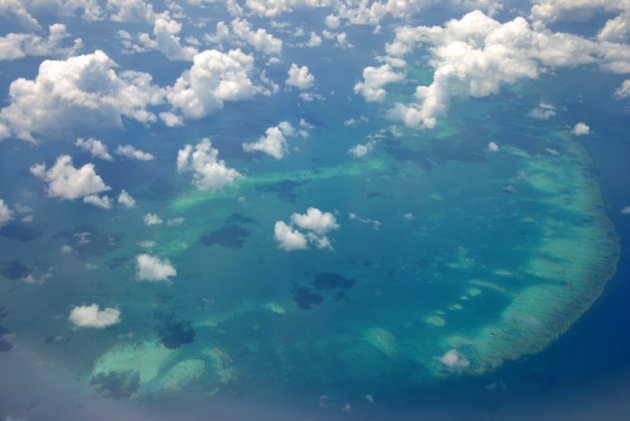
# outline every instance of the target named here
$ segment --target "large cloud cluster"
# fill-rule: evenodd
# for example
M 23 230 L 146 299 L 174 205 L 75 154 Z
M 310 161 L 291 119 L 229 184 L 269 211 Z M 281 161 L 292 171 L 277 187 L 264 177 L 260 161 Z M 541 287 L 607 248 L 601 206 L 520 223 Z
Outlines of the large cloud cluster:
M 606 42 L 596 42 L 566 33 L 553 33 L 547 29 L 533 30 L 524 18 L 520 17 L 503 24 L 479 11 L 474 11 L 457 20 L 451 20 L 442 27 L 435 26 L 403 27 L 396 30 L 396 40 L 385 47 L 391 56 L 401 57 L 410 52 L 419 44 L 428 45 L 432 56 L 429 64 L 434 68 L 433 81 L 429 86 L 418 86 L 414 95 L 419 102 L 408 104 L 397 103 L 390 116 L 401 120 L 409 127 L 435 127 L 437 117 L 445 113 L 453 97 L 482 97 L 498 93 L 502 84 L 515 82 L 525 78 L 536 78 L 546 67 L 569 66 L 596 63 L 605 70 L 620 73 L 630 72 L 630 46 Z
M 18 59 L 29 56 L 55 56 L 74 55 L 82 46 L 82 42 L 81 38 L 75 39 L 72 45 L 66 46 L 65 40 L 71 35 L 66 30 L 66 26 L 62 24 L 54 24 L 49 27 L 49 35 L 47 39 L 32 33 L 11 33 L 0 38 L 0 60 L 11 60 Z
M 224 161 L 218 159 L 218 150 L 212 147 L 210 140 L 206 138 L 195 146 L 187 145 L 182 149 L 178 151 L 177 164 L 177 172 L 193 172 L 193 184 L 200 190 L 207 190 L 214 191 L 233 183 L 237 179 L 243 177 L 240 173 L 234 169 L 227 167 Z
M 0 111 L 0 124 L 4 124 L 15 136 L 23 140 L 34 141 L 36 135 L 62 136 L 72 129 L 83 128 L 121 127 L 124 117 L 143 122 L 156 121 L 156 116 L 147 110 L 147 106 L 160 103 L 162 99 L 161 91 L 151 84 L 151 76 L 146 73 L 127 71 L 116 73 L 116 64 L 103 52 L 98 50 L 91 54 L 77 56 L 64 60 L 47 60 L 41 63 L 38 74 L 34 80 L 20 78 L 11 83 L 9 93 L 11 103 Z

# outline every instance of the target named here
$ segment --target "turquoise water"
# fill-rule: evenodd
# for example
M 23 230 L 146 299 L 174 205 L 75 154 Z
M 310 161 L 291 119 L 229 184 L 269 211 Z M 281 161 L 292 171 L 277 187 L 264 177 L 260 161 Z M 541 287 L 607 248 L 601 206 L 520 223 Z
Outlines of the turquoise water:
M 69 152 L 77 166 L 93 160 L 63 140 L 33 146 L 12 140 L 1 143 L 0 187 L 4 201 L 29 205 L 36 217 L 32 223 L 13 223 L 2 231 L 1 323 L 13 348 L 1 354 L 0 415 L 47 419 L 53 407 L 67 419 L 156 419 L 172 417 L 232 419 L 309 419 L 415 417 L 434 419 L 529 419 L 521 404 L 529 398 L 545 409 L 544 395 L 576 395 L 599 385 L 606 392 L 614 380 L 624 387 L 627 343 L 622 326 L 629 316 L 620 297 L 626 297 L 627 258 L 621 258 L 619 272 L 590 311 L 617 265 L 620 242 L 629 227 L 617 210 L 624 206 L 627 121 L 619 110 L 613 125 L 597 117 L 613 100 L 594 97 L 587 107 L 546 77 L 509 88 L 489 98 L 456 102 L 434 130 L 393 129 L 381 110 L 414 93 L 412 84 L 393 87 L 384 105 L 367 104 L 348 89 L 371 59 L 359 50 L 333 51 L 323 60 L 308 63 L 326 100 L 300 103 L 295 92 L 225 106 L 219 113 L 175 129 L 148 128 L 126 121 L 126 129 L 86 132 L 112 145 L 130 143 L 157 156 L 155 161 L 96 162 L 97 171 L 116 192 L 124 187 L 139 202 L 135 208 L 106 211 L 88 205 L 43 197 L 42 184 L 27 173 L 29 166 Z M 206 137 L 244 178 L 219 192 L 199 192 L 191 183 L 191 173 L 177 174 L 175 166 L 177 151 Z M 328 233 L 333 249 L 280 250 L 272 235 L 275 221 L 289 221 L 293 213 L 305 213 L 310 206 L 333 213 L 340 228 Z M 301 118 L 311 125 L 309 138 L 289 138 L 290 154 L 283 160 L 244 152 L 241 147 L 284 119 L 297 127 Z M 84 303 L 121 309 L 123 321 L 106 329 L 74 329 L 67 319 L 71 308 Z M 143 251 L 170 261 L 178 271 L 170 283 L 137 281 L 135 257 Z M 575 110 L 575 114 L 542 122 L 526 116 L 542 100 Z M 569 135 L 570 128 L 577 119 L 588 119 L 596 135 L 583 141 Z M 352 158 L 346 151 L 378 133 L 373 152 L 363 158 Z M 186 218 L 181 225 L 144 226 L 141 218 L 150 211 L 165 219 Z M 468 363 L 453 369 L 437 360 L 454 348 Z M 355 127 L 343 126 L 344 120 L 363 116 L 370 120 Z M 419 66 L 410 77 L 423 84 L 428 70 Z M 27 273 L 45 281 L 39 285 L 21 282 Z M 289 49 L 290 60 L 306 59 L 305 52 Z M 331 72 L 329 62 L 337 60 L 346 72 Z M 560 80 L 585 77 L 577 71 L 567 71 Z M 489 141 L 498 144 L 499 151 L 488 151 Z M 604 165 L 616 156 L 615 170 Z

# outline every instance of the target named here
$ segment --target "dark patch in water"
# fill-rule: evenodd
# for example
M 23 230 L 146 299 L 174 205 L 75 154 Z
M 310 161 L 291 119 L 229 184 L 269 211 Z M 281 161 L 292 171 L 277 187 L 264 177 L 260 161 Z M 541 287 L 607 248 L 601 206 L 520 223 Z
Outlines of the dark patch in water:
M 140 373 L 136 370 L 129 370 L 125 371 L 113 371 L 106 373 L 100 373 L 92 379 L 91 384 L 98 393 L 106 397 L 117 399 L 125 399 L 131 397 L 140 388 Z
M 155 329 L 160 338 L 162 343 L 169 349 L 176 349 L 182 346 L 182 345 L 192 343 L 195 337 L 195 332 L 192 327 L 190 321 L 183 321 L 175 320 L 174 314 L 161 312 L 157 312 L 155 316 L 156 318 L 156 324 Z
M 561 387 L 561 385 L 557 379 L 548 374 L 544 373 L 535 373 L 522 377 L 521 380 L 525 382 L 530 382 L 536 384 L 544 389 L 556 389 Z
M 249 217 L 239 213 L 233 213 L 227 220 L 227 224 L 257 224 L 258 222 L 256 219 Z
M 109 260 L 105 263 L 107 267 L 111 268 L 109 269 L 114 269 L 128 262 L 131 259 L 127 256 L 120 256 Z
M 324 300 L 324 297 L 321 295 L 313 292 L 309 289 L 304 287 L 294 287 L 293 291 L 293 295 L 298 307 L 305 310 L 321 304 Z
M 282 199 L 292 203 L 296 200 L 297 196 L 296 189 L 308 183 L 308 181 L 301 181 L 283 180 L 278 182 L 270 184 L 255 187 L 257 191 L 263 193 L 275 193 Z
M 87 224 L 76 228 L 63 230 L 54 235 L 53 238 L 57 239 L 61 238 L 67 240 L 68 245 L 72 246 L 75 252 L 76 257 L 81 260 L 86 260 L 92 257 L 105 255 L 118 249 L 121 240 L 123 236 L 122 234 L 101 234 L 94 224 Z
M 429 152 L 425 150 L 413 150 L 405 148 L 401 146 L 402 142 L 398 140 L 391 140 L 386 142 L 384 147 L 385 151 L 398 161 L 405 162 L 412 162 L 418 165 L 426 171 L 430 171 L 434 168 L 434 164 L 431 161 Z
M 206 246 L 210 247 L 216 244 L 227 248 L 238 249 L 242 247 L 246 238 L 250 235 L 249 231 L 237 225 L 227 225 L 222 228 L 200 238 L 200 242 Z
M 332 272 L 321 272 L 315 274 L 315 277 L 311 284 L 315 290 L 322 291 L 326 291 L 336 289 L 349 289 L 355 284 L 354 280 L 346 278 L 338 273 Z
M 391 196 L 385 195 L 379 192 L 371 192 L 366 195 L 367 200 L 368 199 L 378 198 L 382 198 L 383 200 L 387 200 L 391 199 Z
M 23 278 L 29 275 L 31 271 L 19 260 L 13 260 L 0 264 L 0 274 L 5 277 L 9 279 L 15 280 Z
M 155 201 L 162 201 L 167 200 L 175 196 L 179 191 L 177 187 L 173 184 L 171 182 L 168 177 L 161 177 L 152 181 L 145 190 L 137 191 L 134 195 L 135 198 L 140 200 Z
M 9 314 L 5 307 L 0 307 L 0 318 L 3 318 L 8 316 Z
M 19 240 L 25 242 L 33 241 L 34 239 L 38 238 L 43 235 L 43 232 L 29 224 L 15 223 L 10 223 L 0 228 L 0 236 L 18 239 Z

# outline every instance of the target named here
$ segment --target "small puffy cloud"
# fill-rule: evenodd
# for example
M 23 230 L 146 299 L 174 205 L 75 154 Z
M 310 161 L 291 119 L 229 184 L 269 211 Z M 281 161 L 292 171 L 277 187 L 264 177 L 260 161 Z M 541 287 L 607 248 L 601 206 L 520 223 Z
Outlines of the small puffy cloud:
M 129 208 L 135 206 L 136 202 L 135 200 L 127 191 L 123 189 L 120 193 L 117 199 L 118 203 L 123 206 Z
M 288 77 L 285 83 L 290 86 L 293 86 L 301 90 L 310 89 L 314 84 L 315 79 L 313 75 L 309 73 L 309 68 L 305 65 L 301 67 L 294 63 L 292 63 L 290 68 L 288 72 Z
M 75 54 L 82 46 L 82 40 L 78 38 L 74 40 L 73 45 L 64 47 L 65 41 L 70 35 L 63 24 L 54 24 L 49 27 L 49 38 L 45 39 L 38 35 L 30 33 L 10 33 L 0 38 L 0 60 L 13 60 L 23 58 L 29 56 L 67 56 Z
M 182 28 L 180 23 L 172 19 L 167 14 L 163 14 L 154 20 L 153 33 L 153 38 L 146 33 L 141 34 L 139 40 L 144 47 L 162 52 L 169 60 L 183 60 L 190 61 L 198 54 L 198 50 L 190 46 L 183 46 L 178 35 Z
M 84 150 L 90 153 L 92 157 L 97 157 L 101 159 L 109 161 L 113 161 L 112 157 L 109 153 L 106 145 L 105 145 L 99 140 L 93 138 L 89 138 L 86 140 L 82 138 L 78 138 L 75 145 Z
M 123 116 L 144 123 L 156 121 L 156 116 L 147 110 L 147 106 L 162 103 L 162 91 L 151 84 L 151 76 L 146 73 L 127 71 L 116 73 L 116 63 L 100 50 L 90 54 L 77 56 L 62 60 L 45 60 L 40 64 L 38 73 L 34 80 L 20 78 L 12 82 L 9 89 L 10 104 L 0 110 L 0 124 L 22 140 L 35 141 L 34 136 L 61 137 L 76 129 L 86 128 L 123 127 Z
M 358 144 L 349 149 L 348 152 L 350 155 L 356 158 L 361 158 L 373 151 L 376 140 L 371 140 L 364 144 Z
M 143 221 L 146 226 L 161 225 L 164 221 L 156 214 L 148 213 L 143 216 Z
M 112 308 L 105 308 L 101 311 L 98 304 L 90 304 L 92 305 L 81 306 L 77 306 L 72 309 L 69 316 L 69 320 L 77 327 L 94 328 L 105 328 L 121 322 L 121 313 L 118 309 Z
M 210 140 L 206 138 L 195 146 L 187 145 L 182 149 L 178 151 L 177 164 L 177 172 L 193 172 L 193 179 L 192 183 L 200 190 L 207 190 L 214 191 L 231 184 L 237 179 L 243 177 L 240 173 L 234 169 L 227 167 L 224 160 L 218 159 L 218 150 L 212 147 Z
M 305 235 L 299 231 L 292 228 L 289 225 L 282 221 L 277 221 L 274 226 L 274 238 L 278 243 L 278 247 L 284 250 L 289 251 L 298 250 L 307 248 L 307 239 Z
M 147 3 L 142 0 L 107 0 L 107 6 L 111 9 L 117 9 L 117 12 L 111 16 L 111 20 L 119 22 L 132 23 L 153 23 L 155 16 L 152 5 Z
M 74 168 L 71 156 L 65 155 L 61 155 L 57 159 L 54 165 L 48 170 L 45 164 L 36 164 L 30 167 L 30 171 L 33 175 L 42 180 L 46 183 L 46 189 L 48 197 L 54 197 L 66 200 L 73 200 L 82 198 L 85 202 L 103 207 L 106 199 L 98 198 L 97 194 L 111 189 L 96 172 L 92 163 L 88 163 L 79 168 Z
M 177 272 L 168 259 L 161 260 L 157 257 L 144 253 L 136 256 L 137 273 L 136 274 L 138 280 L 151 281 L 151 282 L 160 281 L 170 282 L 170 277 L 177 276 Z
M 110 198 L 106 196 L 90 195 L 83 197 L 84 204 L 85 203 L 100 207 L 104 209 L 111 209 L 113 205 L 113 204 Z
M 300 228 L 310 230 L 319 235 L 324 235 L 330 231 L 338 229 L 339 227 L 333 214 L 329 212 L 325 212 L 313 207 L 309 207 L 306 213 L 304 214 L 293 213 L 291 217 L 291 221 Z
M 151 154 L 137 149 L 131 145 L 119 145 L 116 150 L 116 154 L 132 159 L 135 159 L 143 161 L 154 160 L 155 156 Z
M 572 133 L 573 134 L 577 136 L 581 136 L 590 134 L 590 128 L 586 123 L 582 122 L 578 122 L 573 128 Z
M 630 215 L 630 206 L 625 206 L 627 207 L 622 208 L 621 213 L 625 215 Z
M 184 223 L 185 222 L 185 218 L 183 217 L 174 217 L 176 218 L 171 218 L 166 221 L 166 224 L 169 226 L 178 226 Z
M 489 142 L 486 148 L 487 151 L 491 152 L 495 152 L 499 151 L 499 147 L 497 143 L 490 141 L 492 142 Z
M 541 120 L 547 120 L 556 115 L 555 106 L 541 102 L 538 106 L 529 112 L 528 115 L 533 118 Z
M 0 227 L 7 223 L 8 222 L 13 219 L 13 213 L 6 204 L 3 199 L 0 199 Z
M 622 84 L 615 92 L 614 97 L 618 99 L 622 99 L 630 97 L 630 79 L 626 79 Z
M 169 127 L 175 127 L 182 126 L 183 122 L 181 118 L 175 114 L 171 112 L 162 112 L 158 114 L 161 120 Z
M 253 30 L 250 23 L 245 19 L 235 18 L 228 26 L 222 21 L 217 24 L 215 35 L 206 37 L 209 41 L 219 43 L 232 43 L 242 47 L 249 46 L 262 53 L 269 56 L 277 55 L 281 55 L 283 43 L 281 39 L 275 37 L 264 29 L 260 28 L 256 30 Z
M 354 93 L 363 95 L 366 101 L 371 102 L 379 102 L 384 100 L 387 92 L 382 88 L 386 84 L 399 81 L 403 79 L 404 75 L 393 71 L 392 67 L 388 64 L 384 64 L 378 67 L 366 67 L 363 71 L 363 75 L 364 81 L 357 83 L 354 87 Z
M 464 368 L 470 366 L 470 361 L 464 356 L 454 349 L 447 351 L 444 355 L 435 358 L 436 360 L 450 368 Z
M 322 38 L 315 33 L 316 32 L 311 32 L 311 33 L 308 40 L 305 45 L 308 47 L 317 47 L 321 45 L 322 43 Z
M 215 50 L 206 50 L 196 55 L 193 59 L 193 65 L 178 78 L 174 86 L 168 89 L 167 97 L 172 106 L 181 110 L 186 117 L 195 118 L 201 118 L 223 107 L 224 101 L 236 101 L 248 99 L 259 93 L 265 92 L 259 87 L 255 86 L 250 77 L 254 69 L 254 58 L 236 49 L 225 53 Z
M 277 159 L 282 159 L 288 152 L 287 137 L 293 137 L 298 135 L 307 136 L 308 134 L 302 130 L 298 131 L 289 123 L 284 121 L 275 126 L 266 129 L 265 135 L 260 138 L 257 142 L 243 144 L 243 149 L 249 152 L 260 151 L 270 155 Z

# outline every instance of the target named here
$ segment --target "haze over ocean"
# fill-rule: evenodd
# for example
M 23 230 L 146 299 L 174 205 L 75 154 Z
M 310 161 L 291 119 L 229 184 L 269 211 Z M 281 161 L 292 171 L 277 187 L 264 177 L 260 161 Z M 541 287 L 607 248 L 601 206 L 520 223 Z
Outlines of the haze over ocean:
M 628 109 L 630 61 L 628 7 L 607 1 L 588 3 L 557 0 L 444 2 L 418 1 L 194 1 L 92 0 L 39 3 L 23 0 L 0 8 L 0 313 L 0 420 L 250 420 L 396 419 L 449 420 L 623 420 L 628 411 L 630 336 L 628 233 L 630 229 Z

